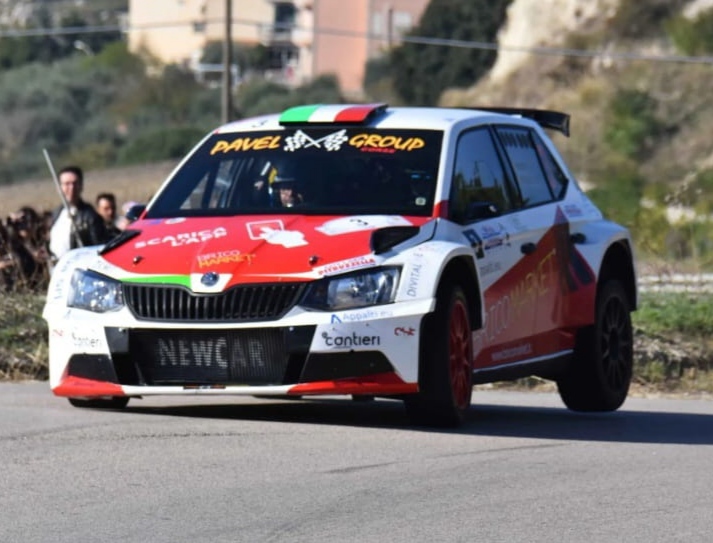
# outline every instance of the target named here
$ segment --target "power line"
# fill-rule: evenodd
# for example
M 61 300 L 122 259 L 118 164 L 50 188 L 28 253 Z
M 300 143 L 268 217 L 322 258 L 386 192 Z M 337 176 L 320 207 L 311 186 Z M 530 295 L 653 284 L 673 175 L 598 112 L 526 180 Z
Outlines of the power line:
M 658 55 L 634 52 L 603 50 L 593 50 L 553 47 L 531 46 L 515 46 L 493 42 L 462 40 L 407 35 L 400 38 L 400 42 L 414 44 L 519 53 L 524 53 L 539 56 L 552 56 L 582 58 L 601 58 L 625 61 L 642 61 L 668 63 L 703 64 L 713 64 L 713 56 L 667 55 Z M 0 39 L 5 38 L 35 37 L 120 32 L 124 33 L 175 28 L 192 27 L 197 23 L 204 25 L 224 23 L 224 19 L 202 19 L 198 21 L 188 21 L 157 22 L 140 25 L 98 25 L 74 27 L 25 29 L 10 29 L 0 30 Z M 346 31 L 337 29 L 320 27 L 310 28 L 291 26 L 289 30 L 308 32 L 319 35 L 325 35 L 356 38 L 387 42 L 389 35 L 364 32 Z M 266 27 L 265 22 L 233 19 L 233 25 L 260 27 Z

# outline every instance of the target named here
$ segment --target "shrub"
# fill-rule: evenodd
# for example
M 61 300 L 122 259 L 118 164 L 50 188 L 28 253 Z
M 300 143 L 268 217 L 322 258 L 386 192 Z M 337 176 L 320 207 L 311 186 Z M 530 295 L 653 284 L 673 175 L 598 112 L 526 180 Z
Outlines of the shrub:
M 705 55 L 713 52 L 713 8 L 701 13 L 697 18 L 690 20 L 682 16 L 675 17 L 669 20 L 665 26 L 668 35 L 679 50 L 688 55 Z
M 609 106 L 607 128 L 604 135 L 605 141 L 610 148 L 630 158 L 644 158 L 645 154 L 652 149 L 656 138 L 662 131 L 662 124 L 656 118 L 657 101 L 646 92 L 632 89 L 620 89 L 614 96 Z
M 635 39 L 659 37 L 661 30 L 661 26 L 668 19 L 674 15 L 686 4 L 686 0 L 648 0 L 644 2 L 640 0 L 621 0 L 615 16 L 610 20 L 610 32 L 618 36 Z

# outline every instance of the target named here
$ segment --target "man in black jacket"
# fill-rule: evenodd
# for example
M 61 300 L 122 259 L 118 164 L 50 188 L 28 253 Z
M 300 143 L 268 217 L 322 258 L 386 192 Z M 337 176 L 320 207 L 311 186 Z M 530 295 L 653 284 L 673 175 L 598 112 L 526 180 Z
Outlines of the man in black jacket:
M 54 258 L 58 259 L 71 249 L 83 246 L 99 245 L 107 242 L 109 237 L 101 217 L 90 204 L 80 199 L 83 188 L 83 170 L 77 166 L 68 166 L 59 171 L 58 176 L 60 187 L 68 204 L 72 216 L 68 215 L 68 211 L 64 206 L 60 206 L 54 210 L 50 238 L 50 250 Z

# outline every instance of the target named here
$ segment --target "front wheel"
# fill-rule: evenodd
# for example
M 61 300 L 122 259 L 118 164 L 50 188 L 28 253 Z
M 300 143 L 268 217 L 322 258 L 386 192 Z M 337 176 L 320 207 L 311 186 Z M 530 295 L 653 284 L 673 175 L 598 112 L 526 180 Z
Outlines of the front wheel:
M 73 406 L 79 408 L 110 409 L 122 409 L 126 407 L 130 398 L 126 396 L 117 396 L 107 399 L 88 399 L 68 398 L 69 403 Z
M 633 371 L 633 332 L 628 298 L 622 284 L 616 280 L 610 280 L 605 283 L 598 292 L 594 325 L 580 331 L 577 337 L 573 359 L 570 367 L 565 375 L 557 381 L 558 390 L 563 401 L 568 408 L 575 411 L 591 412 L 600 411 L 613 411 L 619 408 L 627 397 Z
M 419 393 L 405 399 L 405 404 L 409 417 L 414 424 L 443 427 L 453 427 L 462 423 L 471 403 L 472 387 L 473 340 L 467 300 L 462 288 L 456 285 L 439 294 L 435 311 L 423 329 L 419 369 Z

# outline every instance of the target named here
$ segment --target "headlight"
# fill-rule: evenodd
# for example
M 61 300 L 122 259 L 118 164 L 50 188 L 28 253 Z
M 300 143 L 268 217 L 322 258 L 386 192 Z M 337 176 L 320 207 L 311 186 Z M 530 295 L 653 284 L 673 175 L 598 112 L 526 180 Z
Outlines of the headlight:
M 92 271 L 76 269 L 71 280 L 67 303 L 69 307 L 77 308 L 99 313 L 117 310 L 124 306 L 121 283 Z
M 383 304 L 393 302 L 396 292 L 400 275 L 400 268 L 380 268 L 375 270 L 358 272 L 347 275 L 323 279 L 312 284 L 306 293 L 301 305 L 310 308 L 322 310 L 341 310 Z

